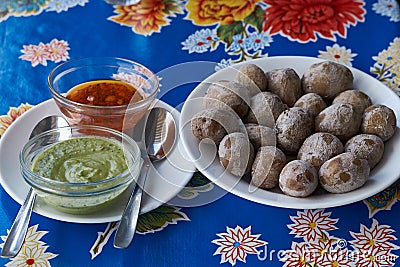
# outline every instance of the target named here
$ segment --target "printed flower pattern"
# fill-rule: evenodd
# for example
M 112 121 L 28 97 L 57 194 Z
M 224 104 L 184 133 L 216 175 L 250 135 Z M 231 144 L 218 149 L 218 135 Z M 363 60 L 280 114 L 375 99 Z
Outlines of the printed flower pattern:
M 54 258 L 58 256 L 58 255 L 46 251 L 50 246 L 46 246 L 44 241 L 39 240 L 48 232 L 44 231 L 38 231 L 38 225 L 35 225 L 28 228 L 27 235 L 24 243 L 20 251 L 17 256 L 11 259 L 5 266 L 20 267 L 41 266 L 46 267 L 51 265 L 49 261 Z M 6 241 L 7 236 L 0 236 L 4 243 L 5 239 Z M 5 243 L 0 245 L 1 249 Z
M 304 240 L 313 241 L 317 240 L 317 238 L 323 236 L 327 230 L 328 231 L 338 229 L 335 225 L 339 219 L 331 219 L 330 217 L 331 213 L 329 212 L 326 213 L 322 210 L 307 210 L 303 211 L 298 211 L 296 216 L 292 216 L 289 218 L 295 223 L 287 226 L 292 230 L 289 234 L 295 234 L 295 237 L 304 238 Z
M 352 66 L 351 60 L 358 54 L 352 53 L 351 49 L 347 49 L 343 46 L 339 46 L 338 44 L 334 44 L 334 45 L 330 47 L 328 46 L 326 47 L 326 51 L 319 51 L 319 56 L 317 57 L 324 59 L 332 61 L 343 64 L 348 66 Z
M 47 0 L 34 0 L 32 1 L 25 0 L 21 1 L 1 1 L 0 6 L 0 21 L 6 20 L 8 17 L 13 16 L 19 17 L 20 16 L 28 16 L 40 14 L 44 9 L 46 5 Z
M 233 63 L 232 59 L 223 59 L 218 63 L 217 64 L 215 68 L 215 71 L 219 71 L 220 70 L 233 65 Z
M 379 225 L 377 220 L 374 218 L 371 228 L 368 229 L 365 225 L 361 225 L 360 229 L 360 233 L 355 233 L 351 232 L 352 237 L 356 239 L 351 242 L 355 247 L 361 250 L 368 250 L 375 247 L 379 247 L 384 250 L 388 250 L 399 249 L 399 247 L 391 243 L 390 242 L 398 239 L 393 235 L 394 231 L 390 226 L 384 225 Z
M 203 53 L 208 51 L 212 51 L 216 49 L 219 43 L 216 35 L 216 31 L 215 30 L 205 29 L 201 29 L 188 37 L 183 43 L 182 41 L 183 49 L 184 50 L 188 50 L 189 54 L 193 53 L 194 52 L 199 53 Z
M 268 31 L 273 35 L 279 33 L 291 40 L 303 43 L 317 40 L 317 36 L 331 40 L 336 40 L 336 35 L 345 38 L 347 35 L 347 28 L 351 25 L 355 26 L 359 22 L 363 22 L 366 11 L 363 7 L 365 2 L 357 0 L 332 1 L 318 0 L 314 1 L 302 0 L 282 0 L 278 1 L 270 0 L 263 0 L 268 5 L 265 11 L 265 22 L 263 30 Z
M 381 192 L 375 195 L 364 200 L 364 202 L 367 206 L 369 210 L 369 217 L 371 218 L 378 212 L 382 210 L 390 210 L 392 206 L 400 200 L 400 180 L 399 180 Z
M 8 263 L 5 266 L 19 267 L 42 266 L 44 267 L 51 266 L 49 260 L 54 258 L 59 255 L 57 255 L 52 253 L 46 252 L 48 246 L 44 246 L 40 247 L 28 247 L 20 253 Z
M 253 12 L 255 6 L 260 0 L 239 1 L 221 0 L 188 0 L 186 7 L 188 11 L 187 19 L 192 20 L 194 24 L 199 25 L 211 25 L 219 23 L 226 25 L 230 24 L 235 21 L 240 21 L 244 19 Z
M 0 22 L 5 20 L 12 16 L 18 17 L 23 16 L 27 16 L 38 15 L 45 11 L 55 11 L 59 13 L 63 11 L 66 11 L 70 8 L 77 6 L 77 5 L 84 6 L 90 0 L 22 0 L 18 1 L 0 1 Z
M 358 253 L 354 259 L 356 265 L 361 267 L 390 266 L 394 266 L 394 261 L 399 257 L 391 253 L 394 250 L 398 250 L 400 247 L 392 243 L 394 241 L 398 239 L 393 235 L 394 231 L 390 226 L 386 225 L 379 225 L 378 221 L 374 219 L 371 228 L 367 228 L 367 227 L 361 224 L 360 231 L 359 233 L 350 232 L 351 236 L 355 239 L 350 242 L 354 248 Z
M 132 27 L 132 31 L 138 34 L 149 36 L 156 32 L 160 32 L 162 27 L 170 24 L 170 19 L 167 17 L 174 17 L 178 14 L 183 14 L 183 10 L 181 5 L 178 1 L 168 0 L 156 0 L 152 1 L 141 1 L 137 4 L 128 6 L 120 6 L 116 5 L 114 12 L 118 15 L 110 17 L 108 19 L 122 25 Z
M 213 183 L 204 176 L 201 172 L 197 171 L 198 172 L 195 172 L 193 176 L 186 186 L 179 192 L 177 196 L 182 199 L 193 199 L 197 197 L 200 193 L 208 192 L 215 188 L 214 187 Z
M 374 66 L 370 68 L 370 72 L 376 75 L 376 78 L 381 81 L 395 92 L 400 95 L 400 59 L 399 61 L 400 55 L 400 38 L 396 37 L 390 44 L 388 48 L 380 52 L 377 56 L 372 57 L 375 61 Z
M 26 111 L 30 109 L 32 106 L 27 103 L 26 104 L 22 104 L 18 107 L 17 108 L 11 107 L 7 114 L 8 115 L 1 115 L 0 118 L 0 137 L 1 137 L 10 125 L 20 116 Z
M 374 3 L 372 8 L 376 13 L 381 15 L 390 17 L 390 21 L 396 22 L 400 22 L 400 10 L 399 3 L 395 0 L 378 0 L 378 2 Z
M 236 57 L 236 59 L 225 59 L 226 62 L 235 63 L 268 55 L 262 51 L 273 41 L 270 34 L 262 31 L 262 26 L 264 22 L 264 11 L 260 4 L 260 1 L 227 1 L 223 0 L 215 1 L 193 1 L 189 0 L 187 4 L 188 14 L 186 18 L 192 20 L 193 23 L 199 25 L 217 25 L 212 29 L 206 29 L 198 31 L 188 37 L 182 44 L 183 50 L 187 50 L 191 53 L 202 53 L 215 50 L 221 42 L 225 47 L 225 51 L 230 55 Z M 206 33 L 205 39 L 202 33 Z
M 74 7 L 78 5 L 82 6 L 86 6 L 84 5 L 90 1 L 88 0 L 52 0 L 48 1 L 45 11 L 49 12 L 51 11 L 55 11 L 58 13 L 60 13 L 64 11 L 68 11 L 68 9 Z
M 188 221 L 190 220 L 184 212 L 180 211 L 180 209 L 170 205 L 165 204 L 161 206 L 140 216 L 139 217 L 137 225 L 136 232 L 140 234 L 145 234 L 152 233 L 163 230 L 167 226 L 172 224 L 176 224 L 180 221 Z M 110 222 L 107 226 L 104 232 L 98 232 L 98 236 L 90 251 L 92 259 L 96 257 L 101 253 L 103 248 L 107 243 L 112 234 L 116 230 L 118 226 L 118 222 Z
M 308 220 L 298 220 L 301 216 L 295 216 L 291 217 L 292 221 L 296 224 L 288 225 L 288 229 L 292 229 L 291 234 L 296 234 L 296 238 L 302 238 L 304 242 L 292 242 L 291 249 L 286 251 L 285 256 L 280 260 L 286 263 L 282 267 L 298 267 L 302 266 L 307 267 L 321 267 L 346 266 L 369 267 L 394 266 L 394 263 L 398 256 L 394 255 L 392 250 L 398 250 L 400 247 L 392 243 L 398 239 L 394 236 L 394 231 L 389 225 L 379 225 L 378 221 L 374 219 L 370 229 L 361 224 L 359 233 L 350 232 L 350 235 L 355 239 L 350 241 L 353 250 L 348 248 L 348 244 L 346 240 L 335 237 L 329 233 L 337 228 L 332 226 L 333 221 L 338 221 L 330 218 L 330 213 L 324 213 L 320 211 L 325 216 L 321 216 L 322 221 L 326 221 L 325 225 L 331 225 L 330 227 L 326 227 L 318 234 L 318 238 L 314 238 L 314 235 L 310 235 L 302 230 L 303 236 L 297 231 L 293 231 L 293 226 L 300 225 L 305 225 Z M 307 210 L 302 213 L 306 214 Z
M 237 260 L 244 262 L 246 261 L 247 254 L 256 254 L 260 253 L 255 248 L 268 244 L 268 242 L 257 239 L 261 236 L 259 235 L 251 235 L 251 226 L 244 229 L 237 225 L 235 229 L 227 227 L 226 233 L 220 233 L 216 235 L 221 239 L 216 239 L 211 242 L 219 246 L 213 255 L 221 255 L 221 263 L 229 262 L 233 266 L 235 265 Z
M 282 261 L 285 261 L 284 267 L 308 267 L 311 260 L 311 256 L 308 249 L 307 245 L 304 241 L 303 243 L 292 243 L 292 245 L 291 250 L 287 251 L 284 258 L 283 257 Z
M 45 44 L 41 42 L 37 45 L 24 45 L 21 51 L 23 54 L 19 58 L 23 60 L 30 61 L 33 68 L 40 64 L 47 67 L 47 60 L 53 61 L 53 62 L 57 63 L 61 61 L 65 61 L 69 59 L 68 49 L 70 49 L 68 44 L 66 41 L 62 40 L 53 39 L 50 43 Z

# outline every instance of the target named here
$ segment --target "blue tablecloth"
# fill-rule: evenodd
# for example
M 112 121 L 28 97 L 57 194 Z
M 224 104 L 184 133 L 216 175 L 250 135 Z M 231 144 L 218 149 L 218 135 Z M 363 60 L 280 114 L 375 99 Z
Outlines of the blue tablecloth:
M 140 4 L 129 6 L 114 6 L 99 0 L 62 0 L 8 1 L 0 0 L 0 137 L 23 112 L 51 97 L 47 87 L 47 75 L 56 65 L 69 59 L 96 56 L 115 56 L 134 60 L 159 73 L 180 63 L 203 61 L 213 62 L 214 69 L 204 71 L 196 76 L 197 82 L 221 68 L 254 58 L 287 55 L 303 55 L 332 60 L 361 70 L 384 83 L 396 93 L 400 93 L 400 8 L 396 0 L 342 0 L 338 1 L 318 0 L 251 0 L 247 1 L 209 0 L 142 0 Z M 166 204 L 142 216 L 139 222 L 138 233 L 129 249 L 123 250 L 114 249 L 112 243 L 116 223 L 83 224 L 63 222 L 33 214 L 25 244 L 19 255 L 13 259 L 0 259 L 0 264 L 7 266 L 231 266 L 324 266 L 394 266 L 399 253 L 397 234 L 400 230 L 399 213 L 400 183 L 396 182 L 386 190 L 365 200 L 339 207 L 314 210 L 299 210 L 271 207 L 246 200 L 229 193 L 211 203 L 196 207 L 182 207 Z M 0 237 L 4 240 L 20 206 L 1 187 L 0 192 Z M 190 182 L 190 186 L 176 197 L 191 200 L 218 188 L 197 171 Z M 161 98 L 172 106 L 180 106 L 194 87 L 196 83 L 183 85 Z

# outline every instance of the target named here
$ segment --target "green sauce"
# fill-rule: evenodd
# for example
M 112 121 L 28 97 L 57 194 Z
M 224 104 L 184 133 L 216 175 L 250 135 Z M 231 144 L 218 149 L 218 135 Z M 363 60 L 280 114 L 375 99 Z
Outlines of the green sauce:
M 64 182 L 79 183 L 91 182 L 105 180 L 121 173 L 128 168 L 122 148 L 115 142 L 104 138 L 88 137 L 83 137 L 65 140 L 55 144 L 47 148 L 40 153 L 35 160 L 32 168 L 33 172 L 50 179 Z

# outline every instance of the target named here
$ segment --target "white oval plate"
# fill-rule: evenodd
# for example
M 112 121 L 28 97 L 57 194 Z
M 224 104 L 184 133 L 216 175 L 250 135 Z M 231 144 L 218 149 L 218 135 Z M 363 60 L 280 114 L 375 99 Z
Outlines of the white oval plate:
M 382 160 L 372 171 L 367 183 L 362 187 L 354 191 L 342 194 L 333 194 L 320 190 L 306 198 L 296 198 L 285 195 L 279 190 L 270 191 L 259 189 L 254 191 L 254 187 L 249 188 L 249 183 L 243 180 L 239 180 L 224 170 L 219 161 L 215 156 L 215 150 L 214 146 L 200 144 L 191 132 L 190 125 L 191 118 L 202 109 L 202 99 L 207 89 L 207 84 L 220 80 L 235 80 L 237 69 L 243 64 L 254 63 L 266 71 L 279 68 L 294 68 L 300 77 L 311 64 L 324 60 L 317 58 L 293 56 L 280 56 L 263 58 L 245 62 L 220 70 L 209 77 L 196 87 L 188 97 L 182 109 L 180 121 L 183 145 L 197 168 L 213 182 L 227 191 L 246 199 L 256 202 L 272 206 L 288 208 L 307 209 L 324 208 L 344 205 L 365 199 L 385 189 L 397 180 L 400 175 L 400 165 L 397 161 L 400 157 L 400 133 L 398 128 L 395 135 L 385 144 L 385 152 Z M 393 109 L 397 117 L 397 125 L 400 125 L 400 98 L 386 86 L 374 78 L 359 70 L 350 68 L 354 76 L 354 87 L 368 94 L 374 103 L 384 104 Z
M 32 108 L 19 117 L 6 131 L 4 135 L 0 140 L 0 182 L 5 191 L 16 201 L 20 204 L 24 201 L 29 189 L 20 172 L 19 159 L 19 153 L 23 146 L 27 141 L 31 131 L 37 122 L 49 115 L 62 115 L 53 100 L 48 100 Z M 178 143 L 182 141 L 177 133 L 177 139 L 174 148 L 170 153 L 165 160 L 157 162 L 150 168 L 147 181 L 146 179 L 145 192 L 141 214 L 150 211 L 167 202 L 182 190 L 191 178 L 195 169 L 192 163 L 186 160 L 187 156 L 184 150 L 178 148 Z M 89 214 L 80 214 L 78 215 L 65 213 L 43 202 L 40 198 L 36 198 L 34 212 L 49 218 L 63 221 L 81 223 L 100 223 L 116 221 L 120 219 L 122 213 L 131 191 L 128 189 L 110 205 L 96 212 Z M 155 106 L 160 106 L 165 108 L 172 112 L 178 127 L 180 113 L 172 107 L 161 101 L 157 101 Z

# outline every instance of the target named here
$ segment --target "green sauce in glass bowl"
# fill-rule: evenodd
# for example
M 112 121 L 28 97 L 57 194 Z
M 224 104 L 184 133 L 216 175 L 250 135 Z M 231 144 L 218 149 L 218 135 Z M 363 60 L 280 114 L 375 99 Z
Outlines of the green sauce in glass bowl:
M 38 135 L 28 141 L 20 152 L 20 161 L 23 177 L 27 184 L 33 188 L 38 196 L 45 202 L 64 212 L 75 214 L 84 214 L 97 211 L 107 205 L 112 205 L 114 200 L 125 191 L 132 182 L 138 177 L 142 160 L 140 156 L 140 151 L 135 141 L 124 133 L 105 127 L 81 125 L 54 129 Z
M 101 138 L 87 137 L 81 137 L 62 141 L 55 144 L 42 151 L 36 158 L 33 164 L 32 171 L 44 177 L 54 180 L 65 182 L 78 183 L 93 182 L 107 179 L 119 174 L 128 168 L 126 162 L 125 155 L 121 147 L 113 141 Z

